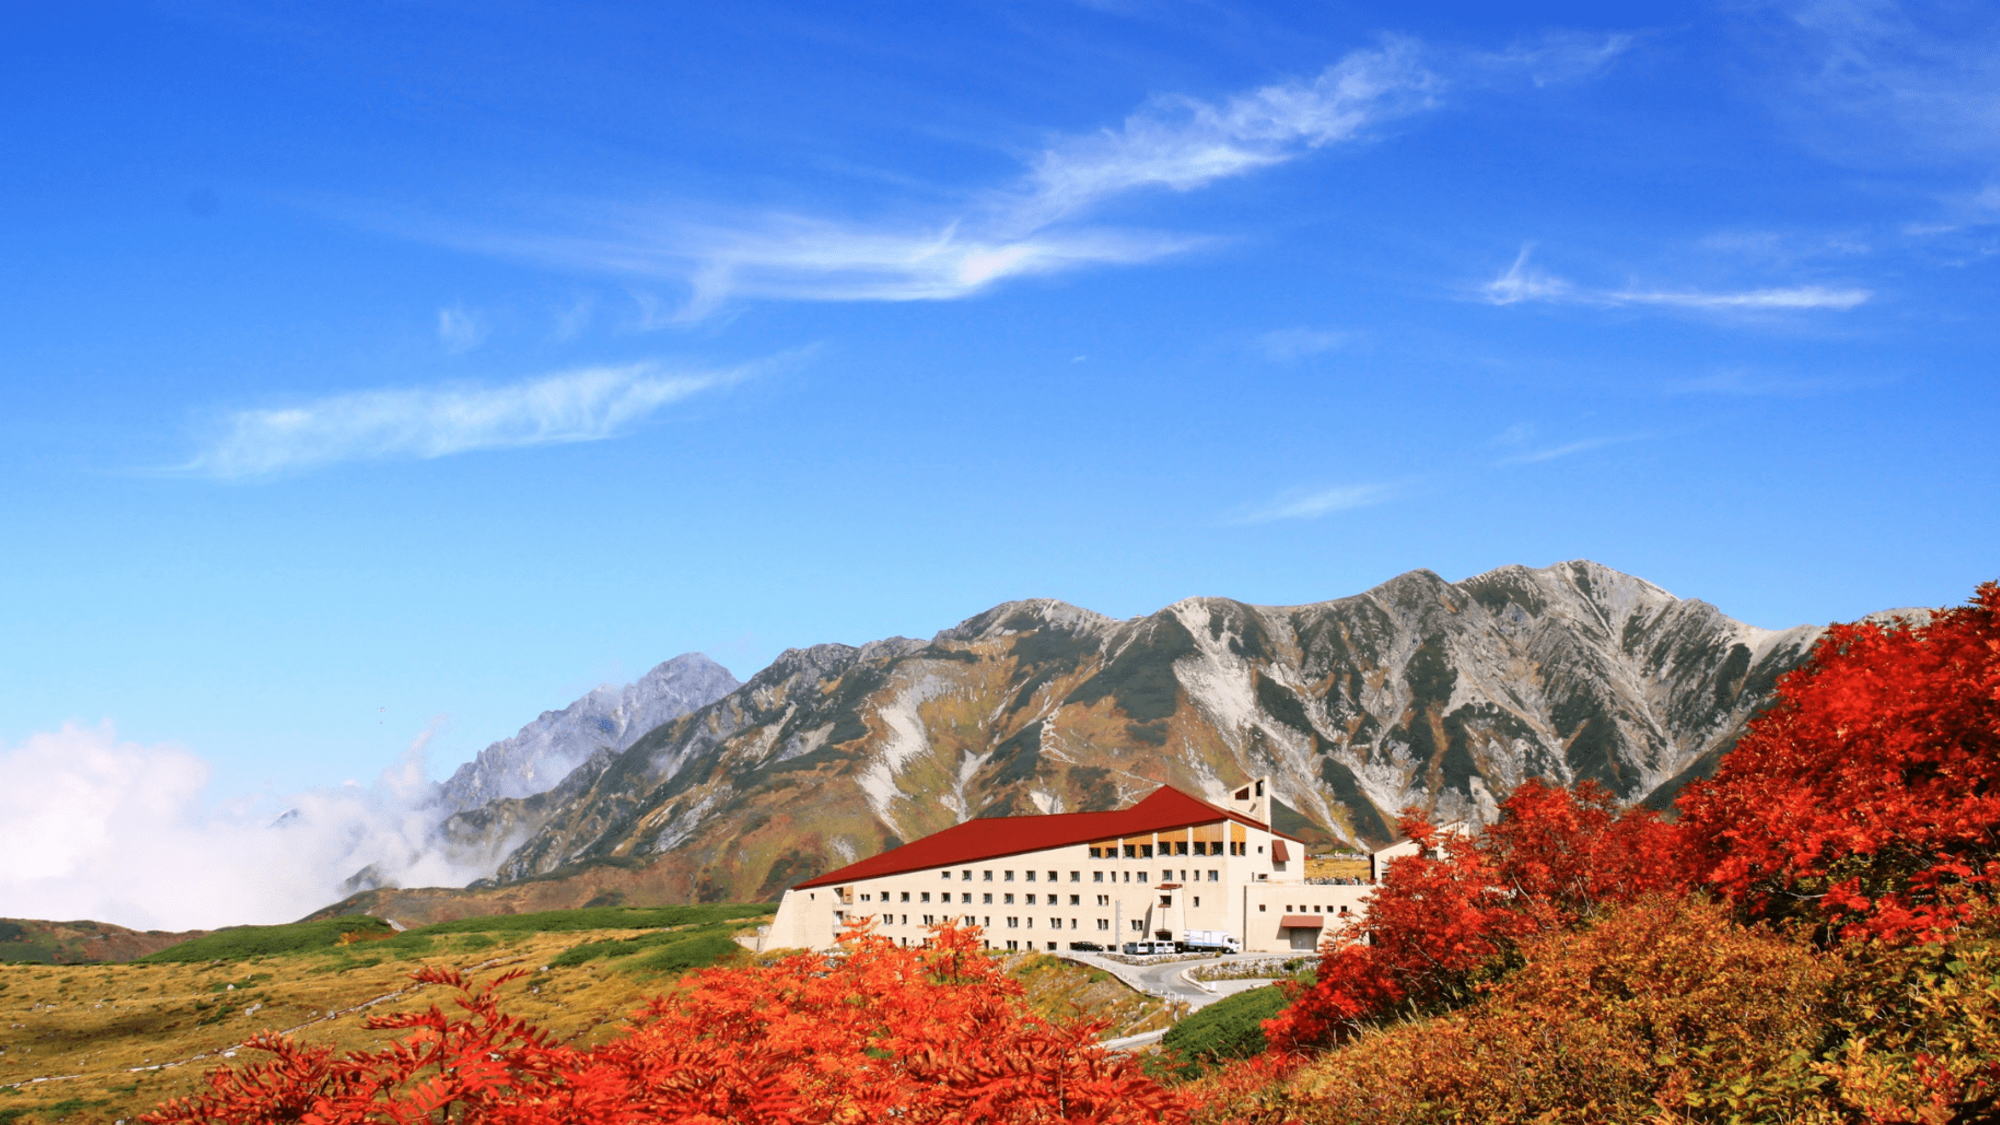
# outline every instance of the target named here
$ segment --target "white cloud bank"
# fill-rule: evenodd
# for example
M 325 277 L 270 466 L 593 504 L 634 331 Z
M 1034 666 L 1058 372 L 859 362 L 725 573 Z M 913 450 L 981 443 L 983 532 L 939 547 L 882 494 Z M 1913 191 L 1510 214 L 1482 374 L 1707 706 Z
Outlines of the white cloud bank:
M 1114 201 L 1147 192 L 1188 192 L 1295 160 L 1318 149 L 1364 141 L 1383 123 L 1434 108 L 1450 86 L 1523 78 L 1535 85 L 1586 77 L 1626 49 L 1629 37 L 1552 36 L 1530 47 L 1484 55 L 1435 51 L 1405 38 L 1350 52 L 1318 73 L 1213 100 L 1176 95 L 1154 97 L 1116 126 L 1056 140 L 1031 158 L 1015 180 L 968 196 L 963 204 L 928 222 L 859 222 L 786 212 L 739 213 L 713 223 L 689 223 L 677 213 L 628 212 L 608 230 L 586 236 L 459 237 L 450 240 L 471 248 L 539 259 L 561 265 L 684 281 L 692 292 L 676 319 L 698 320 L 732 297 L 817 301 L 951 300 L 977 294 L 1004 280 L 1105 265 L 1137 264 L 1184 252 L 1207 243 L 1201 237 L 1092 224 L 1085 217 Z
M 424 804 L 432 788 L 421 772 L 422 736 L 403 759 L 369 786 L 351 785 L 301 794 L 290 801 L 291 813 L 275 821 L 269 809 L 211 808 L 204 796 L 211 770 L 199 756 L 173 745 L 145 746 L 119 740 L 109 723 L 94 727 L 70 725 L 0 749 L 0 837 L 8 841 L 7 861 L 0 865 L 0 916 L 99 920 L 142 929 L 182 929 L 290 921 L 342 898 L 341 882 L 365 866 L 376 865 L 408 885 L 460 885 L 487 872 L 441 860 L 428 844 L 437 815 Z
M 601 440 L 619 435 L 659 409 L 699 393 L 733 384 L 755 373 L 753 366 L 719 371 L 675 371 L 655 362 L 584 369 L 503 384 L 461 384 L 435 388 L 393 388 L 331 395 L 285 407 L 236 411 L 226 415 L 206 447 L 178 471 L 220 479 L 259 478 L 353 461 L 433 458 L 470 451 Z
M 1484 301 L 1501 306 L 1532 302 L 1608 307 L 1644 306 L 1718 312 L 1752 312 L 1810 310 L 1848 311 L 1868 301 L 1874 294 L 1865 288 L 1808 285 L 1727 291 L 1589 288 L 1534 268 L 1530 263 L 1531 247 L 1524 247 L 1507 270 L 1479 290 Z

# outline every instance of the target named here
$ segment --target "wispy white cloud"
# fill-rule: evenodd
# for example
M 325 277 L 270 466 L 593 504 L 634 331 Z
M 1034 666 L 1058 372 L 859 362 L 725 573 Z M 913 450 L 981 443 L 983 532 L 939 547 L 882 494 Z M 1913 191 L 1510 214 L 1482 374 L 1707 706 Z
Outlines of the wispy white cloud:
M 1540 464 L 1608 447 L 1645 439 L 1650 435 L 1634 433 L 1600 435 L 1549 444 L 1539 440 L 1539 428 L 1531 423 L 1516 423 L 1496 435 L 1489 444 L 1504 454 L 1492 463 L 1498 467 Z
M 1497 77 L 1524 75 L 1534 86 L 1543 87 L 1592 78 L 1635 45 L 1638 37 L 1631 34 L 1602 35 L 1558 30 L 1547 32 L 1533 39 L 1519 41 L 1502 51 L 1473 55 L 1473 62 Z
M 1014 207 L 1021 222 L 1037 227 L 1080 212 L 1110 198 L 1140 189 L 1160 188 L 1184 192 L 1291 160 L 1308 151 L 1359 138 L 1374 125 L 1434 106 L 1446 81 L 1422 60 L 1422 51 L 1413 40 L 1391 39 L 1378 48 L 1354 51 L 1309 79 L 1277 83 L 1215 102 L 1181 96 L 1158 96 L 1116 128 L 1060 141 L 1039 155 Z
M 1261 505 L 1240 514 L 1230 522 L 1241 525 L 1259 524 L 1289 520 L 1307 520 L 1379 504 L 1394 498 L 1399 489 L 1391 483 L 1359 483 L 1314 489 L 1299 489 L 1286 492 Z
M 1788 115 L 1801 120 L 1813 141 L 1848 158 L 1905 160 L 1912 156 L 1955 163 L 1969 157 L 1985 163 L 2000 154 L 2000 10 L 1987 3 L 1874 0 L 1788 0 L 1752 6 L 1767 16 L 1774 74 L 1780 75 L 1779 104 Z
M 226 480 L 262 478 L 354 461 L 433 458 L 472 451 L 600 440 L 616 436 L 667 405 L 747 378 L 757 367 L 709 371 L 677 370 L 656 362 L 589 368 L 503 384 L 459 384 L 436 388 L 396 388 L 337 394 L 282 407 L 239 410 L 224 416 L 211 440 L 180 472 Z
M 1550 446 L 1525 450 L 1501 458 L 1496 464 L 1505 466 L 1543 463 L 1639 439 L 1637 435 L 1611 435 L 1581 439 Z
M 1281 363 L 1293 362 L 1332 352 L 1346 347 L 1352 342 L 1353 334 L 1343 330 L 1306 328 L 1292 328 L 1267 332 L 1255 338 L 1255 346 L 1268 360 Z
M 1868 289 L 1850 286 L 1805 285 L 1738 290 L 1706 290 L 1627 288 L 1618 289 L 1585 287 L 1535 268 L 1530 263 L 1532 247 L 1523 247 L 1510 267 L 1478 290 L 1483 300 L 1501 306 L 1532 302 L 1608 307 L 1651 307 L 1716 312 L 1757 312 L 1819 310 L 1846 311 L 1865 303 L 1874 295 Z
M 1287 163 L 1320 149 L 1365 141 L 1390 122 L 1434 108 L 1453 84 L 1487 85 L 1501 75 L 1525 75 L 1538 84 L 1586 74 L 1626 48 L 1624 37 L 1558 38 L 1514 51 L 1483 55 L 1431 50 L 1412 40 L 1392 39 L 1349 53 L 1318 73 L 1215 99 L 1163 94 L 1150 100 L 1116 126 L 1056 140 L 1031 157 L 1015 179 L 966 194 L 955 208 L 931 209 L 929 219 L 862 221 L 792 211 L 710 212 L 707 221 L 688 219 L 699 207 L 622 212 L 589 233 L 461 236 L 448 239 L 462 246 L 582 268 L 684 282 L 690 294 L 675 319 L 699 320 L 732 298 L 817 301 L 900 301 L 953 300 L 979 294 L 1004 281 L 1103 266 L 1142 264 L 1210 244 L 1201 236 L 1107 225 L 1091 217 L 1114 202 L 1153 192 L 1188 192 Z
M 554 311 L 554 323 L 551 336 L 556 342 L 567 342 L 580 336 L 589 325 L 595 315 L 596 307 L 595 299 L 585 293 Z
M 489 334 L 489 329 L 483 317 L 471 310 L 459 305 L 438 308 L 436 329 L 439 340 L 446 350 L 455 354 L 470 351 L 483 343 Z

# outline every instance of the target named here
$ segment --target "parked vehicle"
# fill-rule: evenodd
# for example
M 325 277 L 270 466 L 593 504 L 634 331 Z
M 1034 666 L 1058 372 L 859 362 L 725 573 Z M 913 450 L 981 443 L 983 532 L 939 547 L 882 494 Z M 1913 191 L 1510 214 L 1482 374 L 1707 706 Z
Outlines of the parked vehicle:
M 1180 943 L 1181 947 L 1189 951 L 1238 953 L 1242 952 L 1241 943 L 1232 935 L 1224 931 L 1208 930 L 1187 930 L 1182 936 Z
M 1087 940 L 1071 941 L 1067 947 L 1072 951 L 1095 952 L 1101 951 L 1104 947 L 1099 943 Z
M 1145 955 L 1164 954 L 1177 952 L 1176 943 L 1169 941 L 1134 941 L 1125 943 L 1120 950 L 1127 955 Z

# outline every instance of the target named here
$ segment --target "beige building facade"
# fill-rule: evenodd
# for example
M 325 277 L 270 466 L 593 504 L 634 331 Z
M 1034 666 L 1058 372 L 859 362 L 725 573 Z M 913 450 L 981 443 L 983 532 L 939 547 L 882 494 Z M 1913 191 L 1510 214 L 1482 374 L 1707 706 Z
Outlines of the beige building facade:
M 878 932 L 902 944 L 921 944 L 931 926 L 946 921 L 979 926 L 989 947 L 1007 950 L 1062 951 L 1093 946 L 1113 948 L 1132 941 L 1186 941 L 1194 931 L 1226 933 L 1247 951 L 1278 952 L 1315 949 L 1322 937 L 1359 913 L 1369 886 L 1307 884 L 1303 843 L 1271 829 L 1269 781 L 1260 779 L 1238 789 L 1224 806 L 1210 805 L 1168 786 L 1123 811 L 974 820 L 802 883 L 786 893 L 761 943 L 762 948 L 829 948 L 851 920 L 872 919 Z

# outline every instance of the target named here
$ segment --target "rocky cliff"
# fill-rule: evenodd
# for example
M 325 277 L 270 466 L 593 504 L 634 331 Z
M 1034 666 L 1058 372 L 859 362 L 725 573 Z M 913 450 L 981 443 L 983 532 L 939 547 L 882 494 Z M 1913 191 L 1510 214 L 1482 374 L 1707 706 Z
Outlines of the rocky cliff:
M 1537 570 L 1511 566 L 1456 583 L 1416 570 L 1356 596 L 1304 606 L 1266 607 L 1213 598 L 1193 599 L 1123 622 L 1055 601 L 1008 602 L 922 641 L 903 638 L 789 651 L 741 687 L 618 748 L 600 750 L 547 792 L 491 800 L 448 823 L 460 841 L 521 840 L 499 866 L 497 881 L 544 880 L 608 864 L 644 894 L 705 899 L 770 897 L 797 879 L 975 816 L 1114 807 L 1164 781 L 1213 798 L 1248 776 L 1271 775 L 1286 809 L 1281 828 L 1363 846 L 1390 839 L 1397 809 L 1413 805 L 1446 816 L 1485 817 L 1520 779 L 1595 780 L 1631 801 L 1660 800 L 1711 765 L 1819 636 L 1815 627 L 1767 632 L 1593 562 L 1575 561 Z

